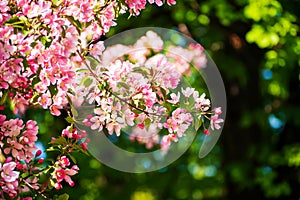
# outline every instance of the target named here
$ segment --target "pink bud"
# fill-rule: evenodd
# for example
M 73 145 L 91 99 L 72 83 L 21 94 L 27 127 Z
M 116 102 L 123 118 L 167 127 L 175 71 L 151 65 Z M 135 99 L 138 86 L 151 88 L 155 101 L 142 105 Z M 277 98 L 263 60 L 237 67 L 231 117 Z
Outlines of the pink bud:
M 204 129 L 204 133 L 205 135 L 209 135 L 210 133 L 208 129 Z
M 7 157 L 5 161 L 5 163 L 8 163 L 12 161 L 13 160 L 12 157 Z
M 81 143 L 80 145 L 83 149 L 83 150 L 87 151 L 88 148 L 86 143 Z
M 35 157 L 39 157 L 42 153 L 42 151 L 40 150 L 38 150 L 35 155 Z
M 144 129 L 145 127 L 146 126 L 142 123 L 140 123 L 136 126 L 140 128 L 140 129 Z
M 70 181 L 69 184 L 72 188 L 75 184 L 74 181 Z
M 23 168 L 22 163 L 21 165 L 18 161 L 16 164 L 16 168 L 19 170 L 22 170 Z
M 0 105 L 0 110 L 4 110 L 5 108 L 4 104 L 2 105 Z
M 56 190 L 58 190 L 62 188 L 62 185 L 59 183 L 55 183 L 54 186 Z
M 42 164 L 44 162 L 44 158 L 40 158 L 38 161 L 38 164 Z

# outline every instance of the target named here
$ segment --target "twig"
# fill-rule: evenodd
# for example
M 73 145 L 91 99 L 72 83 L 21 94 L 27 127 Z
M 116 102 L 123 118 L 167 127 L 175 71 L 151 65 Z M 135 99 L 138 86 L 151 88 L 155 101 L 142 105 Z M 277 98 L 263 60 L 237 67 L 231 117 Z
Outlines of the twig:
M 49 200 L 51 200 L 40 191 L 34 189 L 32 185 L 25 180 L 23 179 L 22 181 L 31 189 L 38 192 L 38 194 L 44 198 L 44 199 Z

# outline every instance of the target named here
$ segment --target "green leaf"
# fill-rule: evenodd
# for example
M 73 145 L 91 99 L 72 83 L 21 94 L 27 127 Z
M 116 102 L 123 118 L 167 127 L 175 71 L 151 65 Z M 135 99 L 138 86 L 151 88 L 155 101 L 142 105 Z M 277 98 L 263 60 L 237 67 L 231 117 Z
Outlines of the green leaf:
M 141 114 L 142 112 L 142 111 L 132 108 L 131 111 L 136 114 Z
M 72 156 L 69 152 L 68 156 L 70 157 L 74 164 L 78 163 L 77 162 L 74 156 Z
M 82 72 L 89 72 L 89 70 L 87 69 L 79 69 L 75 71 L 79 73 Z
M 65 138 L 61 136 L 59 137 L 58 138 L 54 140 L 49 142 L 49 144 L 53 144 L 60 145 L 65 144 L 67 142 Z
M 21 177 L 24 178 L 28 177 L 29 173 L 30 172 L 26 172 L 22 174 Z
M 74 20 L 76 19 L 72 16 L 66 16 L 66 17 L 76 28 L 78 32 L 81 32 L 82 28 L 82 27 L 81 23 L 77 20 Z
M 91 68 L 94 69 L 96 69 L 97 65 L 98 67 L 99 61 L 98 60 L 91 56 L 87 56 L 86 59 L 87 57 L 87 61 L 88 59 L 90 63 L 89 63 Z
M 91 85 L 93 81 L 92 79 L 88 78 L 83 82 L 85 83 L 83 83 L 85 87 L 87 87 Z
M 200 115 L 199 117 L 195 119 L 195 130 L 197 130 L 201 127 L 202 123 L 202 120 Z
M 71 112 L 74 117 L 78 117 L 78 113 L 77 110 L 73 107 L 75 106 L 71 106 Z
M 48 86 L 48 88 L 51 94 L 51 97 L 54 97 L 58 92 L 58 90 L 56 86 L 55 85 L 52 85 Z
M 118 87 L 122 87 L 128 90 L 131 88 L 125 83 L 123 82 L 118 82 L 117 85 Z
M 42 36 L 41 39 L 42 44 L 47 48 L 50 46 L 52 41 L 50 37 L 46 36 Z
M 8 96 L 9 90 L 5 90 L 0 100 L 0 105 L 3 105 L 6 101 Z
M 69 199 L 69 195 L 65 193 L 61 195 L 56 198 L 56 200 L 68 200 Z
M 72 124 L 74 121 L 72 117 L 69 116 L 64 119 L 69 123 Z
M 151 121 L 148 117 L 145 121 L 145 125 L 146 129 L 148 129 L 151 123 Z
M 64 0 L 52 0 L 53 5 L 58 7 L 63 1 Z
M 20 20 L 20 18 L 15 15 L 14 15 L 4 23 L 6 24 L 4 25 L 14 26 L 12 27 L 20 28 L 24 28 L 25 23 L 23 22 L 25 21 Z
M 150 74 L 150 70 L 144 67 L 137 67 L 133 69 L 133 72 L 139 73 L 145 76 L 148 76 Z
M 88 156 L 90 156 L 88 152 L 83 149 L 82 146 L 81 146 L 77 144 L 75 147 L 82 153 Z

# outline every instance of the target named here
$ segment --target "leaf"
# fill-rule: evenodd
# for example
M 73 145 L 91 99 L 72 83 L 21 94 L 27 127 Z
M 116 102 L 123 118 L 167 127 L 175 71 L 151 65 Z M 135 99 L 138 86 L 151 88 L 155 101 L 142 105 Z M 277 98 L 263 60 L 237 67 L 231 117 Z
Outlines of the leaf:
M 75 71 L 79 73 L 82 72 L 89 72 L 89 70 L 87 69 L 79 69 Z
M 89 64 L 92 69 L 96 69 L 97 65 L 98 67 L 99 61 L 98 60 L 91 56 L 86 56 L 86 57 L 89 61 L 90 63 Z
M 23 58 L 23 65 L 25 68 L 25 69 L 29 68 L 29 66 L 28 62 L 26 58 Z
M 60 150 L 55 148 L 52 146 L 47 149 L 46 150 L 47 152 L 56 151 L 60 151 Z
M 26 172 L 22 174 L 21 177 L 24 178 L 28 177 L 29 176 L 29 172 Z
M 148 76 L 150 73 L 149 69 L 148 69 L 144 67 L 137 67 L 133 69 L 133 72 L 139 73 L 145 76 Z
M 83 83 L 85 87 L 87 87 L 91 85 L 93 81 L 92 79 L 88 78 L 83 82 L 85 83 Z
M 0 100 L 0 105 L 3 105 L 6 101 L 8 96 L 9 90 L 5 90 L 3 95 L 2 96 Z
M 57 6 L 57 7 L 64 1 L 60 0 L 52 0 L 53 5 Z
M 61 136 L 59 137 L 58 138 L 54 140 L 49 142 L 49 144 L 52 144 L 61 145 L 67 142 L 65 138 Z
M 148 131 L 148 129 L 151 123 L 151 121 L 148 117 L 146 120 L 145 118 L 145 126 Z
M 78 117 L 78 113 L 76 109 L 75 110 L 74 106 L 71 106 L 71 112 L 73 116 L 74 117 Z
M 82 27 L 81 23 L 77 20 L 75 20 L 73 16 L 66 16 L 67 19 L 75 26 L 79 33 L 80 32 L 82 31 Z
M 51 41 L 50 37 L 46 36 L 42 36 L 41 39 L 42 44 L 47 48 L 51 45 L 52 39 Z
M 77 144 L 75 147 L 82 153 L 88 156 L 90 156 L 88 152 L 83 149 L 82 146 Z
M 25 23 L 20 18 L 15 15 L 13 16 L 5 22 L 5 25 L 9 25 L 17 28 L 24 28 Z
M 69 123 L 72 124 L 74 121 L 72 117 L 69 116 L 64 119 Z
M 68 200 L 69 199 L 69 195 L 66 193 L 65 193 L 61 195 L 56 198 L 56 200 Z
M 117 85 L 118 87 L 122 87 L 128 90 L 131 88 L 125 83 L 123 82 L 118 82 Z
M 48 86 L 48 88 L 51 94 L 51 97 L 54 97 L 58 92 L 58 90 L 56 86 L 55 85 L 52 85 Z
M 199 116 L 199 117 L 195 119 L 195 130 L 197 130 L 201 127 L 202 123 L 201 116 Z
M 68 156 L 70 157 L 74 164 L 78 163 L 77 162 L 74 156 L 72 156 L 69 152 Z

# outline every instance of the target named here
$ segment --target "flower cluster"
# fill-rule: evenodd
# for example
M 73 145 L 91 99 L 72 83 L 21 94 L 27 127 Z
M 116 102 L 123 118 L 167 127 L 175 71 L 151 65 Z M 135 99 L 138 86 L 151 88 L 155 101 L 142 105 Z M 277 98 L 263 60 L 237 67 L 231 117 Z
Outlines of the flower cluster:
M 77 165 L 73 165 L 71 168 L 67 168 L 71 165 L 69 159 L 65 156 L 61 156 L 55 163 L 53 167 L 54 167 L 54 171 L 51 174 L 51 184 L 54 188 L 58 190 L 62 188 L 61 182 L 64 180 L 72 187 L 75 185 L 74 181 L 70 177 L 76 174 L 77 174 L 79 169 Z
M 147 0 L 126 0 L 125 2 L 127 5 L 131 14 L 136 16 L 139 15 L 141 10 L 145 9 L 146 4 L 147 4 Z M 155 3 L 156 5 L 161 6 L 163 5 L 163 1 L 161 0 L 148 0 L 149 3 L 151 4 Z M 174 0 L 167 0 L 167 4 L 170 5 L 175 5 L 176 3 L 176 1 Z
M 0 153 L 0 170 L 1 174 L 0 179 L 0 186 L 3 192 L 4 192 L 11 198 L 14 198 L 19 193 L 25 190 L 24 184 L 20 182 L 20 172 L 28 172 L 31 168 L 30 164 L 35 157 L 36 156 L 32 153 L 38 148 L 34 145 L 37 139 L 38 128 L 36 122 L 31 120 L 27 121 L 25 125 L 22 120 L 18 119 L 14 119 L 6 120 L 6 116 L 0 115 Z M 0 192 L 0 195 L 3 196 L 2 192 Z
M 31 120 L 24 124 L 22 120 L 18 119 L 14 119 L 6 120 L 6 116 L 0 114 L 0 123 L 1 127 L 0 132 L 0 140 L 1 138 L 0 146 L 3 150 L 3 154 L 5 157 L 12 156 L 16 160 L 20 161 L 23 160 L 29 162 L 34 156 L 32 152 L 38 148 L 34 145 L 37 139 L 38 128 L 36 122 Z
M 16 167 L 16 163 L 12 161 L 13 162 L 8 162 L 3 164 L 3 167 L 1 163 L 0 162 L 0 167 L 1 177 L 0 186 L 3 191 L 8 194 L 10 198 L 14 198 L 17 194 L 19 182 L 18 184 L 19 174 L 19 172 L 18 171 L 14 171 Z
M 186 50 L 182 47 L 170 46 L 165 47 L 161 38 L 154 31 L 148 31 L 145 35 L 140 38 L 131 46 L 127 46 L 119 44 L 108 47 L 97 55 L 90 58 L 82 69 L 86 73 L 77 78 L 78 86 L 76 92 L 78 95 L 77 103 L 79 106 L 85 104 L 87 105 L 94 104 L 93 114 L 90 114 L 82 121 L 93 130 L 101 131 L 105 128 L 110 135 L 115 134 L 120 137 L 122 129 L 130 130 L 130 138 L 145 144 L 147 148 L 151 148 L 155 145 L 160 144 L 162 151 L 166 153 L 172 141 L 177 142 L 179 138 L 183 137 L 189 128 L 194 128 L 196 132 L 199 127 L 192 127 L 192 124 L 202 124 L 206 118 L 211 120 L 211 126 L 212 130 L 221 128 L 220 123 L 224 121 L 218 117 L 222 113 L 221 108 L 210 109 L 210 100 L 206 98 L 206 93 L 201 94 L 193 88 L 189 87 L 183 88 L 181 82 L 183 76 L 189 73 L 192 64 L 198 68 L 206 66 L 206 57 L 203 52 L 203 48 L 198 44 L 190 44 Z M 188 67 L 183 70 L 179 67 L 178 63 Z M 167 134 L 159 134 L 163 129 L 167 129 Z M 205 134 L 209 134 L 208 129 L 204 129 Z M 181 56 L 187 55 L 187 59 Z
M 51 185 L 57 189 L 62 187 L 60 183 L 64 179 L 71 187 L 75 184 L 70 177 L 78 173 L 79 168 L 75 165 L 70 168 L 66 168 L 71 164 L 65 155 L 77 151 L 85 152 L 87 149 L 88 138 L 87 140 L 85 131 L 78 131 L 77 129 L 69 127 L 64 129 L 60 138 L 55 138 L 50 142 L 52 145 L 50 151 L 55 148 L 61 152 L 61 155 L 55 163 L 47 167 L 43 167 L 44 159 L 43 157 L 40 158 L 42 151 L 37 149 L 35 144 L 37 140 L 38 129 L 37 122 L 30 120 L 24 124 L 22 119 L 14 119 L 6 120 L 6 116 L 0 115 L 0 177 L 0 187 L 1 189 L 0 196 L 4 198 L 7 194 L 9 198 L 15 198 L 20 194 L 30 190 L 38 191 L 43 190 L 41 183 L 37 183 L 41 175 L 48 173 L 49 169 L 54 169 L 51 175 L 50 181 Z M 64 151 L 61 150 L 63 147 Z
M 61 136 L 50 141 L 48 151 L 57 152 L 57 159 L 48 161 L 47 167 L 44 158 L 39 158 L 41 151 L 36 148 L 38 128 L 36 121 L 29 120 L 25 123 L 20 118 L 6 120 L 6 115 L 0 115 L 0 198 L 19 198 L 28 190 L 45 198 L 43 191 L 53 188 L 61 189 L 63 180 L 73 187 L 75 183 L 70 177 L 78 173 L 79 167 L 70 163 L 76 163 L 70 153 L 77 151 L 87 154 L 88 139 L 85 131 L 74 127 L 76 123 L 82 123 L 97 131 L 105 130 L 110 134 L 121 135 L 123 130 L 130 127 L 131 133 L 130 138 L 145 144 L 148 149 L 160 145 L 163 152 L 167 152 L 173 142 L 177 142 L 180 138 L 185 136 L 188 129 L 192 128 L 196 130 L 200 127 L 193 127 L 196 122 L 210 119 L 212 129 L 220 129 L 223 119 L 219 119 L 221 108 L 211 108 L 209 99 L 205 99 L 205 94 L 199 94 L 194 88 L 181 86 L 182 77 L 190 73 L 191 64 L 198 69 L 206 66 L 206 57 L 200 44 L 191 44 L 186 48 L 164 44 L 163 40 L 153 31 L 149 31 L 131 46 L 119 45 L 105 48 L 103 42 L 99 42 L 101 36 L 105 35 L 111 27 L 116 25 L 115 18 L 128 10 L 131 15 L 138 15 L 147 4 L 146 0 L 105 1 L 99 0 L 64 0 L 60 1 L 44 0 L 1 0 L 0 5 L 0 110 L 12 110 L 16 116 L 21 116 L 28 107 L 37 105 L 45 109 L 49 109 L 52 115 L 59 116 L 64 108 L 69 115 L 66 119 L 71 125 L 63 130 Z M 91 113 L 86 113 L 84 120 L 78 121 L 75 107 L 86 104 L 95 105 Z M 148 0 L 148 3 L 162 6 L 163 0 Z M 47 182 L 43 184 L 39 182 L 41 176 L 47 177 Z M 166 0 L 167 5 L 175 5 L 175 0 Z M 208 134 L 206 128 L 203 133 Z
M 108 3 L 103 1 L 93 0 L 88 0 L 80 1 L 76 0 L 54 1 L 38 1 L 22 0 L 18 1 L 14 0 L 10 1 L 5 0 L 1 2 L 0 7 L 0 87 L 0 97 L 4 99 L 9 98 L 14 106 L 14 112 L 22 114 L 29 105 L 36 104 L 40 105 L 45 109 L 49 108 L 52 114 L 58 116 L 63 108 L 68 104 L 67 97 L 73 86 L 76 69 L 83 61 L 77 53 L 84 55 L 87 51 L 92 53 L 102 47 L 98 44 L 92 44 L 109 31 L 110 27 L 116 25 L 115 20 L 118 13 L 126 10 L 127 5 L 130 9 L 132 3 L 124 4 L 115 1 Z M 168 3 L 174 5 L 173 1 Z

